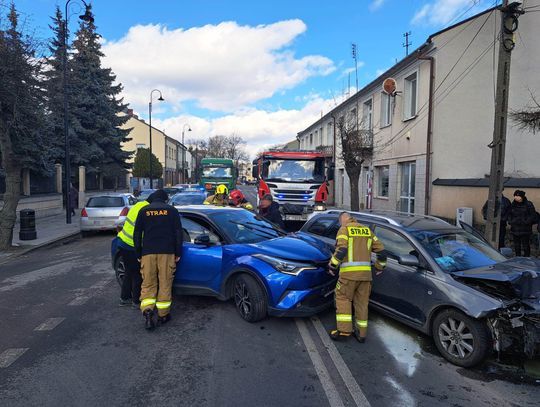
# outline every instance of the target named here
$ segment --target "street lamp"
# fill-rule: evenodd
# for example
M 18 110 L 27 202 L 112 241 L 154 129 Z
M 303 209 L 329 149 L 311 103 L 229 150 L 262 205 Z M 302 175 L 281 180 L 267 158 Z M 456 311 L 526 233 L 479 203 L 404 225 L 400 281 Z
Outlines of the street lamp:
M 182 183 L 185 183 L 185 152 L 186 150 L 184 142 L 184 135 L 186 126 L 188 127 L 188 131 L 191 132 L 192 131 L 190 125 L 188 124 L 184 124 L 182 132 L 182 178 Z
M 68 23 L 69 17 L 68 15 L 70 3 L 74 0 L 67 0 L 65 6 L 63 34 L 63 44 L 62 63 L 63 77 L 62 82 L 63 90 L 64 130 L 65 156 L 64 160 L 65 174 L 65 185 L 66 207 L 66 223 L 71 225 L 71 204 L 69 194 L 70 194 L 71 180 L 70 153 L 69 133 L 68 112 L 68 101 L 67 56 L 68 32 Z M 94 20 L 91 13 L 89 4 L 84 0 L 78 0 L 85 6 L 85 13 L 79 17 L 82 21 L 93 22 Z
M 160 90 L 156 89 L 155 89 L 150 92 L 149 111 L 149 140 L 150 150 L 149 165 L 149 169 L 150 175 L 149 173 L 150 183 L 150 189 L 152 189 L 152 100 L 154 92 L 158 92 L 159 96 L 158 101 L 164 101 L 164 99 Z

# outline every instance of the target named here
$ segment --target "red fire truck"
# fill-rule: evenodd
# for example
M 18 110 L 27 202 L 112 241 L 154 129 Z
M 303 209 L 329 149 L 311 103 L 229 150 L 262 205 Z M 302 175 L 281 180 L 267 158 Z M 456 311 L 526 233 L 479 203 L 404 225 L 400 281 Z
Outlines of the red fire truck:
M 275 202 L 279 204 L 285 221 L 306 221 L 309 215 L 315 211 L 321 211 L 326 209 L 326 202 L 328 197 L 327 180 L 325 161 L 327 155 L 321 152 L 311 151 L 267 151 L 260 154 L 253 162 L 252 176 L 258 180 L 258 202 L 265 194 L 271 194 Z

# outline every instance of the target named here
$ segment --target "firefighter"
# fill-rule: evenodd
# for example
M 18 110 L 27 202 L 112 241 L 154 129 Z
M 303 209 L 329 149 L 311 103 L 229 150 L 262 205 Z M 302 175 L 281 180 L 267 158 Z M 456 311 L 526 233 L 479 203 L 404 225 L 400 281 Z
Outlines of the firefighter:
M 206 205 L 223 206 L 227 206 L 228 204 L 228 188 L 223 184 L 216 186 L 215 194 L 213 195 L 208 196 L 203 203 Z
M 339 218 L 341 227 L 337 233 L 336 244 L 336 250 L 329 263 L 329 272 L 332 276 L 339 272 L 339 277 L 335 291 L 337 329 L 330 331 L 330 337 L 335 340 L 351 336 L 353 332 L 353 324 L 352 307 L 354 303 L 356 325 L 355 336 L 360 343 L 364 343 L 366 338 L 368 321 L 368 303 L 370 294 L 372 277 L 371 266 L 371 252 L 378 253 L 375 267 L 380 275 L 386 264 L 386 255 L 382 253 L 384 246 L 380 240 L 373 234 L 369 227 L 361 225 L 347 213 L 343 212 Z
M 137 257 L 141 264 L 142 283 L 140 308 L 145 319 L 145 328 L 151 330 L 155 328 L 154 307 L 158 310 L 158 324 L 166 324 L 171 318 L 170 313 L 172 290 L 172 284 L 176 267 L 182 253 L 183 231 L 179 213 L 174 207 L 165 203 L 168 198 L 166 192 L 160 189 L 152 194 L 152 202 L 141 210 L 135 224 L 134 237 L 134 243 Z
M 243 208 L 248 210 L 253 211 L 254 209 L 253 205 L 248 201 L 245 198 L 244 194 L 239 190 L 233 190 L 229 195 L 229 205 L 240 208 Z
M 124 261 L 125 271 L 124 277 L 122 283 L 120 301 L 120 306 L 125 306 L 130 304 L 139 309 L 142 278 L 140 272 L 140 265 L 136 256 L 133 238 L 135 225 L 139 211 L 150 203 L 152 197 L 148 197 L 146 201 L 142 201 L 135 204 L 129 211 L 127 215 L 123 226 L 117 236 L 120 240 L 119 245 L 119 251 Z

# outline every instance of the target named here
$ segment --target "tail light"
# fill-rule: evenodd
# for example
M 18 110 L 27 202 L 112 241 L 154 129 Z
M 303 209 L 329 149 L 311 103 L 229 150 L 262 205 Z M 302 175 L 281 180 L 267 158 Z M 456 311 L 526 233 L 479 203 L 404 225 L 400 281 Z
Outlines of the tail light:
M 129 208 L 128 207 L 124 207 L 121 212 L 119 216 L 127 216 L 128 212 L 129 212 Z
M 84 207 L 81 211 L 81 217 L 88 217 L 88 216 L 87 212 L 85 208 Z

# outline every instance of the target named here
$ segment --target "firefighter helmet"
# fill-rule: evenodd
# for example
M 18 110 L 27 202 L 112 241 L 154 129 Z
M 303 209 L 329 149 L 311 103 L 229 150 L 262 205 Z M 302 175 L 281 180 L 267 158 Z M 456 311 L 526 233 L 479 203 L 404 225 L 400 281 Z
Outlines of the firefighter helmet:
M 239 190 L 234 190 L 230 192 L 229 197 L 229 198 L 235 206 L 236 205 L 240 204 L 245 198 L 244 194 Z
M 215 193 L 218 194 L 228 194 L 228 188 L 223 184 L 216 186 L 216 189 Z

